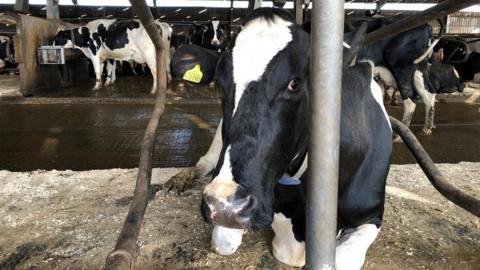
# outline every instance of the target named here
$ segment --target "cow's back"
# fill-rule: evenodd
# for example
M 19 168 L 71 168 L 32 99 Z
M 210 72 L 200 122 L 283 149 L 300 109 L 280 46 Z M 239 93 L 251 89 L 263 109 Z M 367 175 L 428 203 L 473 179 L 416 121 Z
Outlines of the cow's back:
M 339 227 L 357 226 L 368 222 L 370 218 L 382 216 L 383 212 L 385 182 L 388 171 L 392 149 L 392 134 L 380 92 L 375 97 L 372 90 L 372 67 L 367 63 L 361 63 L 352 68 L 345 69 L 343 74 L 340 151 L 339 210 Z

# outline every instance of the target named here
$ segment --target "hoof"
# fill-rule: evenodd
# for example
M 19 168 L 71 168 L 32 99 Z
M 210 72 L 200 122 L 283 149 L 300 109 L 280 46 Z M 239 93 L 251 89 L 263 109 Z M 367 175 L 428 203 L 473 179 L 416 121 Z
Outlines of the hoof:
M 192 168 L 187 168 L 182 170 L 177 174 L 168 180 L 163 184 L 163 189 L 167 191 L 171 191 L 175 193 L 179 194 L 191 188 L 192 188 L 196 178 L 198 177 L 198 169 L 195 167 L 190 167 Z
M 431 129 L 424 128 L 422 129 L 423 135 L 426 135 L 427 136 L 432 134 L 432 129 L 430 128 Z

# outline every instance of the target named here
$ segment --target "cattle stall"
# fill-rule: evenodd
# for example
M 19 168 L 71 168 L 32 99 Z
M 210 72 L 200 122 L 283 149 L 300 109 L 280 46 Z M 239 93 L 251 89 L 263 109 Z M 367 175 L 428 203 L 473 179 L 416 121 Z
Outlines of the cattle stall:
M 480 1 L 427 0 L 421 3 L 439 4 L 421 11 L 380 10 L 399 1 L 362 1 L 368 8 L 358 9 L 349 1 L 274 1 L 277 8 L 270 10 L 270 1 L 209 1 L 222 7 L 198 6 L 195 0 L 184 1 L 195 6 L 162 6 L 162 1 L 130 0 L 131 6 L 100 5 L 83 6 L 76 3 L 54 6 L 56 19 L 46 19 L 47 11 L 52 15 L 52 6 L 29 5 L 27 0 L 15 0 L 24 9 L 17 15 L 15 29 L 7 34 L 13 36 L 20 77 L 11 81 L 21 94 L 0 100 L 0 269 L 299 269 L 477 269 L 480 264 L 480 205 L 479 102 L 464 103 L 470 96 L 468 91 L 458 94 L 436 94 L 436 128 L 433 133 L 424 134 L 431 108 L 419 105 L 409 128 L 396 119 L 405 118 L 405 99 L 398 105 L 382 102 L 381 89 L 374 81 L 376 60 L 365 61 L 360 51 L 372 44 L 428 22 L 434 28 L 427 49 L 440 34 L 445 42 L 473 53 L 478 12 L 456 12 Z M 67 60 L 65 65 L 40 65 L 39 50 L 49 49 L 61 30 L 75 45 L 75 32 L 92 21 L 112 19 L 125 23 L 137 18 L 151 40 L 155 51 L 156 94 L 150 94 L 152 82 L 149 69 L 133 63 L 114 63 L 118 79 L 115 85 L 91 89 L 96 80 L 91 61 L 77 49 L 63 49 Z M 177 50 L 189 61 L 204 50 L 181 50 L 195 44 L 168 47 L 158 24 L 167 22 L 173 34 L 188 40 L 187 34 L 198 24 L 205 29 L 216 19 L 230 27 L 237 40 L 224 50 L 212 50 L 216 58 L 211 60 L 216 79 L 213 83 L 195 84 L 199 69 L 204 79 L 207 71 L 195 64 L 178 81 L 168 82 L 166 53 Z M 381 157 L 373 167 L 345 172 L 345 160 L 345 137 L 350 148 L 368 148 L 372 140 L 377 146 L 374 157 Z M 256 218 L 264 223 L 268 216 L 256 208 L 260 205 L 267 210 L 270 193 L 256 190 L 257 172 L 275 173 L 271 224 L 255 227 L 247 223 Z M 375 176 L 381 170 L 380 196 L 358 192 L 358 182 L 340 182 L 354 173 Z M 424 61 L 418 68 L 422 77 L 414 77 L 413 84 L 423 79 L 425 90 L 443 83 L 433 71 L 437 64 Z M 356 191 L 360 195 L 353 200 L 352 222 L 344 228 L 346 217 L 337 218 L 345 209 L 342 193 Z M 388 22 L 371 31 L 368 25 L 352 23 L 353 31 L 344 30 L 344 20 L 375 22 L 379 18 Z M 294 104 L 295 97 L 306 103 L 293 111 L 278 106 L 283 103 Z M 356 218 L 379 198 L 374 216 Z M 283 133 L 274 125 L 266 126 L 277 117 L 285 117 Z M 278 99 L 272 99 L 271 85 L 283 85 Z M 282 114 L 262 115 L 264 108 L 282 108 Z M 109 63 L 105 62 L 101 80 L 111 79 Z M 346 99 L 345 93 L 360 92 L 365 99 Z M 385 92 L 389 86 L 388 77 L 376 77 Z M 368 160 L 371 152 L 361 152 L 351 160 Z M 123 74 L 130 64 L 135 68 L 140 75 Z M 282 134 L 282 147 L 265 150 L 279 141 L 277 134 Z M 393 131 L 399 134 L 403 142 L 391 143 Z M 272 30 L 278 31 L 266 41 L 261 35 Z M 357 120 L 345 124 L 345 111 Z M 449 67 L 458 64 L 442 60 L 441 64 Z M 294 26 L 302 21 L 311 21 L 311 25 Z M 476 86 L 463 80 L 465 89 Z M 357 247 L 353 235 L 363 239 Z M 241 68 L 247 76 L 239 82 Z M 262 94 L 261 89 L 268 93 L 268 104 Z M 432 45 L 431 56 L 422 59 L 437 57 Z M 455 68 L 445 78 L 455 77 Z M 425 103 L 420 96 L 413 102 Z M 345 102 L 356 111 L 345 109 Z M 230 84 L 242 85 L 246 81 L 245 89 Z M 444 25 L 435 19 L 444 17 Z M 420 2 L 406 0 L 399 4 Z

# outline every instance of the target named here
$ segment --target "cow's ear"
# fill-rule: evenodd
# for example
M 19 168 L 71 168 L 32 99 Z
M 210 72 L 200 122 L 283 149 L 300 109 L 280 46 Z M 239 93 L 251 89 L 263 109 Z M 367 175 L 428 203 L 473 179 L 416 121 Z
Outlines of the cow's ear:
M 344 39 L 343 60 L 343 67 L 350 66 L 355 58 L 359 52 L 363 47 L 364 42 L 367 28 L 367 23 L 362 23 L 359 28 L 355 31 L 348 33 L 344 35 Z

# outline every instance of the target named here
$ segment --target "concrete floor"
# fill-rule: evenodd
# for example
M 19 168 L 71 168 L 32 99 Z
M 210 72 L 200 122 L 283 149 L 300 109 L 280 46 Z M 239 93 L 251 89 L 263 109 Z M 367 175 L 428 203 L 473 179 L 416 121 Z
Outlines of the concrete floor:
M 130 86 L 130 90 L 119 93 L 113 88 L 95 92 L 83 89 L 71 89 L 62 93 L 55 92 L 39 97 L 15 101 L 0 102 L 0 170 L 25 171 L 38 169 L 79 170 L 117 168 L 132 168 L 137 166 L 139 157 L 141 140 L 153 106 L 153 100 L 146 92 L 136 95 Z M 182 90 L 169 94 L 169 105 L 160 125 L 154 158 L 154 167 L 171 167 L 192 166 L 207 149 L 221 115 L 215 91 L 203 89 L 199 90 Z M 431 136 L 417 136 L 436 163 L 457 163 L 461 161 L 480 161 L 480 106 L 456 102 L 438 102 L 437 107 L 436 128 Z M 414 159 L 402 144 L 395 144 L 392 163 L 397 164 L 415 163 Z M 421 104 L 417 107 L 412 126 L 414 132 L 418 135 L 423 125 L 424 109 Z M 398 118 L 402 115 L 402 106 L 388 106 L 389 113 Z M 143 85 L 149 90 L 149 85 L 130 83 L 129 85 Z M 125 78 L 116 87 L 126 84 Z M 97 103 L 90 102 L 98 98 Z

